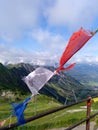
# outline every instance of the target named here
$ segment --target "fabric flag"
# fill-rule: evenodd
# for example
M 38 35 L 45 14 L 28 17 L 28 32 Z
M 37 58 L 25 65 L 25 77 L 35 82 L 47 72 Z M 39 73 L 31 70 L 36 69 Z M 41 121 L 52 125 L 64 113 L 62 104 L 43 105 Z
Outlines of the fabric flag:
M 17 116 L 18 123 L 20 124 L 24 124 L 25 122 L 24 116 L 23 113 L 28 103 L 31 99 L 31 97 L 28 98 L 23 101 L 25 102 L 19 103 L 11 103 L 13 107 L 14 110 L 12 114 L 13 116 Z
M 92 99 L 94 102 L 98 102 L 98 98 L 94 98 Z
M 23 79 L 25 83 L 26 83 L 32 93 L 32 97 L 33 96 L 37 94 L 38 94 L 38 92 L 45 84 L 54 74 L 53 72 L 47 69 L 42 67 L 38 67 L 35 71 L 32 72 Z
M 73 34 L 71 37 L 67 46 L 61 57 L 59 65 L 59 68 L 55 71 L 59 72 L 61 70 L 68 70 L 72 68 L 73 66 L 74 68 L 75 63 L 66 68 L 64 68 L 64 64 L 79 50 L 83 47 L 86 42 L 94 35 L 97 31 L 94 33 L 91 32 L 87 30 L 85 30 L 82 28 L 80 28 L 79 31 L 78 31 L 74 33 Z

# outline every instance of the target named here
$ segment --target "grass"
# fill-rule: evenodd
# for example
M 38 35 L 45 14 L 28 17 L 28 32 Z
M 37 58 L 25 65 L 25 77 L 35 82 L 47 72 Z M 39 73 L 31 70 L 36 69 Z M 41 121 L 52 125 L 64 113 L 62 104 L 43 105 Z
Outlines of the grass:
M 80 121 L 81 120 L 86 117 L 86 109 L 83 110 L 85 111 L 77 112 L 68 112 L 69 110 L 73 111 L 71 110 L 81 109 L 81 106 L 86 106 L 86 103 L 83 103 L 79 104 L 69 108 L 63 110 L 52 114 L 28 123 L 24 125 L 13 129 L 14 130 L 33 130 L 31 129 L 38 130 L 48 130 L 52 128 L 59 128 L 63 127 L 65 128 Z M 43 95 L 38 95 L 30 101 L 24 113 L 24 117 L 27 118 L 28 118 L 35 115 L 46 111 L 57 107 L 60 106 L 62 106 L 62 104 L 61 104 L 54 99 Z M 12 109 L 10 104 L 6 101 L 1 101 L 0 110 L 0 120 L 1 122 L 4 118 L 5 119 L 10 116 Z M 92 104 L 92 108 L 93 110 L 97 110 L 98 106 L 98 102 Z M 12 117 L 12 123 L 16 122 L 17 121 L 16 117 Z M 95 118 L 96 124 L 96 126 L 98 122 L 97 118 Z M 5 125 L 7 125 L 9 124 L 9 120 L 8 120 Z M 95 111 L 92 111 L 92 113 L 95 113 Z M 26 98 L 25 96 L 24 99 Z

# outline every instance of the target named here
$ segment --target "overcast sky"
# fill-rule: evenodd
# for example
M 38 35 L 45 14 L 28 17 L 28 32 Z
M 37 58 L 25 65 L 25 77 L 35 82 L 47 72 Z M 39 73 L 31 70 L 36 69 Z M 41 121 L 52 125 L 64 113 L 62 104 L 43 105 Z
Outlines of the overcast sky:
M 0 62 L 5 63 L 16 63 L 21 62 L 36 63 L 45 65 L 44 64 L 46 63 L 51 64 L 49 63 L 55 64 L 55 62 L 59 63 L 59 59 L 65 48 L 72 33 L 76 31 L 81 27 L 93 31 L 98 28 L 98 0 L 0 0 Z M 71 60 L 75 62 L 98 62 L 98 34 L 96 34 Z

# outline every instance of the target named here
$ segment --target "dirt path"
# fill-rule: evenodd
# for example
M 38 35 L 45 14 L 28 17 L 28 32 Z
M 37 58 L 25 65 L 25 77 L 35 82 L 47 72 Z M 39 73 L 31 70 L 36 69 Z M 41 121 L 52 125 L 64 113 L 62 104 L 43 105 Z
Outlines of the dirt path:
M 79 126 L 71 130 L 85 130 L 86 129 L 86 125 L 84 123 L 83 125 L 79 125 Z M 90 125 L 90 130 L 98 130 L 98 128 L 94 129 L 95 123 L 96 122 L 91 122 Z M 57 128 L 53 129 L 50 130 L 65 130 L 67 128 L 63 128 L 55 129 Z
M 74 130 L 85 130 L 86 129 L 86 125 L 84 124 L 85 125 L 81 125 L 73 129 Z M 94 128 L 95 124 L 95 122 L 91 122 L 90 125 L 90 130 L 95 130 Z M 98 129 L 95 129 L 97 130 L 98 130 Z

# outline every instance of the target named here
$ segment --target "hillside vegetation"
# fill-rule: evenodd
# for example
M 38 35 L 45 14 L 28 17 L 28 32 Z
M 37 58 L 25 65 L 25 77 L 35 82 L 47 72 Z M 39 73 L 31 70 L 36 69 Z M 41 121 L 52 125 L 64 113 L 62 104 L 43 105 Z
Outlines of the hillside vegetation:
M 56 75 L 50 79 L 48 83 L 39 91 L 40 94 L 32 98 L 32 100 L 28 105 L 24 113 L 25 118 L 28 118 L 37 114 L 39 114 L 48 110 L 58 107 L 58 106 L 67 105 L 85 98 L 89 95 L 93 96 L 98 95 L 98 91 L 92 91 L 86 87 L 84 86 L 78 81 L 74 78 L 65 73 L 61 73 L 58 75 Z M 1 103 L 0 107 L 0 121 L 7 118 L 11 115 L 12 111 L 11 103 L 12 101 L 17 102 L 21 102 L 27 97 L 31 95 L 31 94 L 28 88 L 24 82 L 23 82 L 22 78 L 27 75 L 38 67 L 39 66 L 33 66 L 29 64 L 27 64 L 21 63 L 23 64 L 18 64 L 5 66 L 1 64 L 0 65 L 0 105 Z M 79 110 L 82 106 L 84 107 L 86 106 L 86 102 L 82 104 L 78 105 L 62 111 L 52 114 L 40 119 L 33 122 L 31 122 L 23 126 L 21 126 L 17 128 L 14 129 L 18 130 L 25 129 L 31 130 L 29 129 L 40 130 L 47 130 L 51 128 L 59 128 L 64 127 L 64 128 L 73 124 L 83 119 L 86 115 L 86 109 L 82 108 L 81 112 L 77 110 Z M 91 109 L 95 112 L 98 106 L 96 102 L 92 107 L 94 107 Z M 11 123 L 17 122 L 17 121 L 16 117 L 12 117 Z M 47 68 L 53 71 L 54 71 L 54 68 L 45 66 Z M 8 125 L 10 121 L 8 119 L 5 125 Z M 76 110 L 78 111 L 74 111 L 75 110 Z
M 44 94 L 51 97 L 55 97 L 54 98 L 62 103 L 66 103 L 65 102 L 68 104 L 69 103 L 76 102 L 78 100 L 85 98 L 89 95 L 94 96 L 92 95 L 97 95 L 98 92 L 96 91 L 90 91 L 89 89 L 85 89 L 85 88 L 80 82 L 76 80 L 72 77 L 64 73 L 60 73 L 59 75 L 56 75 L 50 79 L 50 81 L 38 92 Z M 28 88 L 24 82 L 23 82 L 22 78 L 27 75 L 38 67 L 39 66 L 33 66 L 29 64 L 20 63 L 22 64 L 18 64 L 5 66 L 1 64 L 0 65 L 0 95 L 7 95 L 7 92 L 10 91 L 9 93 L 13 95 L 21 95 L 30 94 L 30 92 Z M 47 66 L 45 67 L 53 71 L 54 71 L 54 68 L 52 67 L 47 67 Z M 20 96 L 16 98 L 20 98 Z
M 97 89 L 98 87 L 98 64 L 96 63 L 97 64 L 92 64 L 84 63 L 86 64 L 81 63 L 83 64 L 78 64 L 69 72 L 67 73 L 74 77 L 80 82 L 86 86 L 88 86 L 93 89 L 96 87 Z
M 14 129 L 15 130 L 19 130 L 23 129 L 30 130 L 48 130 L 52 128 L 65 128 L 74 124 L 82 120 L 86 117 L 86 102 L 79 104 L 66 109 L 60 111 L 44 117 L 28 123 L 22 126 L 20 126 Z M 25 120 L 26 119 L 30 117 L 47 111 L 51 109 L 57 108 L 58 107 L 63 105 L 56 100 L 50 97 L 44 96 L 46 95 L 38 95 L 34 97 L 33 98 L 29 103 L 24 113 Z M 0 100 L 0 103 L 2 103 L 2 105 L 0 105 L 0 121 L 1 121 L 8 118 L 11 114 L 12 113 L 12 109 L 11 105 L 7 101 L 3 102 L 4 101 Z M 5 126 L 11 124 L 9 123 L 13 123 L 17 122 L 17 118 L 16 117 L 12 117 L 11 120 L 9 118 L 5 124 Z M 92 104 L 92 109 L 91 113 L 93 114 L 93 113 L 97 112 L 98 104 L 98 102 Z M 93 121 L 98 121 L 97 118 L 94 118 Z M 22 97 L 25 98 L 27 97 Z

